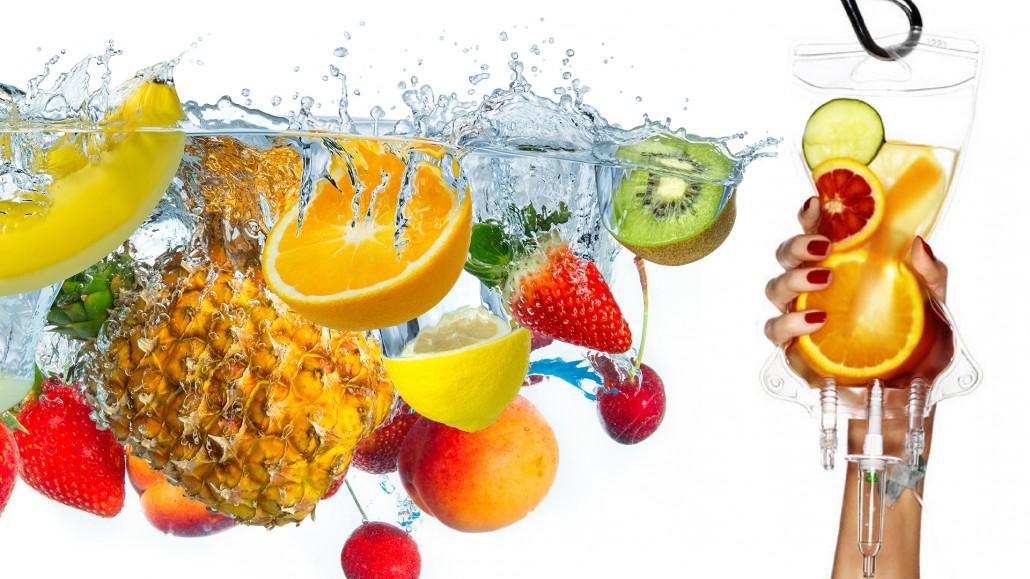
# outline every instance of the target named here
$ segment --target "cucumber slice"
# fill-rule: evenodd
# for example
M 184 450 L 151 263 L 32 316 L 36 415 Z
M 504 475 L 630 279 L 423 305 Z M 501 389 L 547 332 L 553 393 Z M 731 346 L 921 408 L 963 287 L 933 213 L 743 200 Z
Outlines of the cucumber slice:
M 867 165 L 874 158 L 884 142 L 884 129 L 882 119 L 876 109 L 864 101 L 853 99 L 841 98 L 828 101 L 813 112 L 806 125 L 803 135 L 802 147 L 806 162 L 811 170 L 830 158 L 846 157 Z

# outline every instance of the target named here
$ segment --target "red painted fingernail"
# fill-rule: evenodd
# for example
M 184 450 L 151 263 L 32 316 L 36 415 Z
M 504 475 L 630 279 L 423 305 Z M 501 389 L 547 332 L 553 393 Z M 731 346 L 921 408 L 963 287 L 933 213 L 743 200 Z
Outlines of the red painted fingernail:
M 921 236 L 917 236 L 917 237 L 921 243 L 923 248 L 928 255 L 932 260 L 937 261 L 932 249 L 926 241 Z
M 830 245 L 829 241 L 823 240 L 811 240 L 807 246 L 807 250 L 811 255 L 820 256 L 824 256 L 829 253 Z
M 830 269 L 814 269 L 808 272 L 806 277 L 808 282 L 814 284 L 824 284 L 828 282 L 830 274 Z
M 802 210 L 802 212 L 804 212 L 808 210 L 810 206 L 813 199 L 813 197 L 809 197 L 804 203 Z
M 820 324 L 825 322 L 827 316 L 826 312 L 818 311 L 814 311 L 810 312 L 806 312 L 804 318 L 806 323 L 813 324 Z

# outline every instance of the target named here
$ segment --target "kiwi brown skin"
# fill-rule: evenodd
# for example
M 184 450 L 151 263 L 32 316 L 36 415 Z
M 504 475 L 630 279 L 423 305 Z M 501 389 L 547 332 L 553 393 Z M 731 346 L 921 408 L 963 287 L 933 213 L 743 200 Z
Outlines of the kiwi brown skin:
M 729 199 L 721 211 L 706 228 L 690 238 L 667 244 L 647 246 L 630 243 L 614 235 L 622 246 L 645 260 L 659 265 L 676 266 L 688 264 L 701 259 L 712 253 L 725 241 L 733 227 L 736 215 L 736 191 L 731 191 Z

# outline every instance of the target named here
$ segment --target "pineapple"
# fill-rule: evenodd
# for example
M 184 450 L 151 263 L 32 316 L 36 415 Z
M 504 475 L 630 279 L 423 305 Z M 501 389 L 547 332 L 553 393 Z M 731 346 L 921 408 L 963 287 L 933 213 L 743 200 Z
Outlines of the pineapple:
M 330 330 L 303 319 L 266 289 L 259 262 L 261 241 L 278 214 L 295 201 L 300 184 L 300 156 L 283 142 L 258 149 L 227 137 L 196 137 L 190 140 L 178 178 L 187 210 L 200 222 L 188 246 L 163 253 L 149 270 L 140 272 L 141 288 L 108 321 L 86 364 L 88 393 L 100 416 L 119 440 L 195 498 L 242 523 L 270 527 L 303 520 L 333 483 L 344 475 L 356 443 L 386 419 L 396 395 L 382 367 L 378 344 L 363 334 Z

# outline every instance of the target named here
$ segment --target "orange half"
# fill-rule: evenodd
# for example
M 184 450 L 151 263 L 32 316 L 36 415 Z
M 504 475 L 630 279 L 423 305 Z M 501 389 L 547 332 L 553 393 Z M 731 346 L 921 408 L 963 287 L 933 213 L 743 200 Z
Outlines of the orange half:
M 342 157 L 349 158 L 349 169 L 340 160 L 332 171 L 333 181 L 320 181 L 306 211 L 299 232 L 297 206 L 282 216 L 268 236 L 261 261 L 268 287 L 294 309 L 316 323 L 341 330 L 360 331 L 382 328 L 403 323 L 429 310 L 445 296 L 457 281 L 467 256 L 471 232 L 471 195 L 448 184 L 438 163 L 451 162 L 454 174 L 458 174 L 457 161 L 444 155 L 445 148 L 424 143 L 364 138 L 338 139 Z M 411 190 L 402 197 L 402 186 Z
M 813 170 L 813 179 L 820 199 L 821 215 L 817 231 L 833 242 L 835 251 L 844 251 L 858 246 L 867 240 L 876 231 L 883 219 L 885 202 L 884 191 L 879 179 L 866 165 L 848 158 L 834 158 L 823 162 Z
M 872 257 L 864 249 L 850 252 L 834 254 L 820 264 L 833 272 L 833 281 L 828 288 L 815 292 L 801 294 L 796 301 L 796 311 L 821 310 L 827 313 L 826 324 L 814 333 L 797 338 L 797 348 L 807 364 L 820 375 L 833 377 L 845 384 L 860 384 L 874 378 L 889 379 L 905 364 L 916 349 L 923 334 L 925 319 L 923 292 L 916 277 L 904 263 Z

